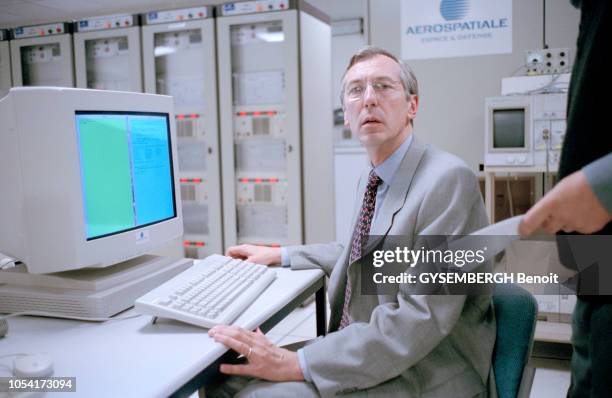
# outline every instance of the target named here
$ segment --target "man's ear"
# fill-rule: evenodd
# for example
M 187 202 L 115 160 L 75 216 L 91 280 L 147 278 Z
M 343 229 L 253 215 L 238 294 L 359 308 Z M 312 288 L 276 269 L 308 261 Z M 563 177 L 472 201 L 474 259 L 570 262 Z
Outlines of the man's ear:
M 410 120 L 414 119 L 416 116 L 418 110 L 419 102 L 419 97 L 416 95 L 411 95 L 411 97 L 409 101 L 408 102 L 408 116 Z

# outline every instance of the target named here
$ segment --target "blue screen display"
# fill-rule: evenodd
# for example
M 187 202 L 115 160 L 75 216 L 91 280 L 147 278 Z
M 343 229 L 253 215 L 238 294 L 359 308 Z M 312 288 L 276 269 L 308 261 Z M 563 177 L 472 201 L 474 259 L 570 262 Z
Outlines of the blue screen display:
M 176 209 L 169 124 L 167 114 L 112 112 L 98 112 L 76 111 L 76 119 L 82 188 L 86 228 L 86 236 L 88 240 L 110 235 L 134 229 L 176 217 Z

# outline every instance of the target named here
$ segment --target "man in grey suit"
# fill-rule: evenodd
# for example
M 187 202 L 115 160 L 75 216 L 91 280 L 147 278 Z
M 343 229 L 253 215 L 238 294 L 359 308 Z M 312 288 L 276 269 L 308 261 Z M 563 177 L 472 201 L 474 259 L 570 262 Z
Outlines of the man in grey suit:
M 273 396 L 326 397 L 342 394 L 353 396 L 416 397 L 481 397 L 495 392 L 488 388 L 495 335 L 495 320 L 490 296 L 414 295 L 409 285 L 398 285 L 393 294 L 365 295 L 360 294 L 360 267 L 372 265 L 360 260 L 384 243 L 386 236 L 399 236 L 413 248 L 421 247 L 420 235 L 465 235 L 488 224 L 475 176 L 459 158 L 421 143 L 413 134 L 413 123 L 418 107 L 418 90 L 416 78 L 409 67 L 381 48 L 366 47 L 352 57 L 343 79 L 342 93 L 345 121 L 367 150 L 372 166 L 362 174 L 358 189 L 351 242 L 273 248 L 245 245 L 229 248 L 228 255 L 259 263 L 290 265 L 292 269 L 321 268 L 329 277 L 329 300 L 331 308 L 329 334 L 310 342 L 296 352 L 273 346 L 259 330 L 253 332 L 232 326 L 217 326 L 208 332 L 213 338 L 245 356 L 247 364 L 220 366 L 223 373 L 250 377 L 234 377 L 210 394 L 214 396 L 231 395 L 239 390 L 238 396 Z

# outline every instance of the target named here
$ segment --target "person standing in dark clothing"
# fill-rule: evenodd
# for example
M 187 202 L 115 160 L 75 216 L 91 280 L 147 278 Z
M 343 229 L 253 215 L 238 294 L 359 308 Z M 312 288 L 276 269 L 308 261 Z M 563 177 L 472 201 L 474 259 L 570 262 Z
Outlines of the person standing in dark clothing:
M 534 206 L 524 217 L 518 230 L 522 236 L 528 236 L 538 229 L 542 229 L 549 233 L 558 233 L 612 235 L 612 124 L 609 117 L 612 92 L 612 65 L 610 61 L 610 42 L 612 38 L 612 2 L 608 0 L 572 0 L 572 4 L 581 9 L 581 15 L 577 49 L 569 91 L 567 113 L 567 129 L 559 169 L 559 183 Z M 568 397 L 612 397 L 612 296 L 597 295 L 590 289 L 587 295 L 581 287 L 601 286 L 602 280 L 593 280 L 598 273 L 578 274 L 577 302 L 573 317 L 571 381 Z M 598 267 L 612 267 L 612 263 L 607 261 Z

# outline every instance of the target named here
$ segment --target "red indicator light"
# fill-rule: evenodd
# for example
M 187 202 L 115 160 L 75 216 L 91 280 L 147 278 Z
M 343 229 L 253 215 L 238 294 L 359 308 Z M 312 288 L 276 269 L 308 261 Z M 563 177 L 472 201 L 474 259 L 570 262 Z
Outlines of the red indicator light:
M 255 183 L 262 183 L 262 179 L 260 178 L 256 178 L 255 181 Z
M 285 8 L 285 4 L 281 3 L 280 6 L 280 8 Z
M 180 178 L 180 182 L 183 183 L 188 183 L 189 181 L 189 179 L 185 178 Z
M 204 242 L 195 242 L 195 246 L 199 247 L 203 247 L 205 246 Z
M 243 183 L 247 183 L 249 182 L 248 178 L 241 178 L 240 177 L 239 182 Z
M 56 28 L 56 31 L 59 33 L 61 33 L 61 28 Z
M 239 112 L 238 115 L 241 116 L 247 116 L 247 112 L 241 111 L 243 112 Z
M 273 116 L 275 113 L 276 112 L 270 111 L 267 112 L 268 116 Z
M 192 181 L 192 182 L 197 183 L 201 183 L 204 181 L 200 178 L 194 178 Z
M 274 183 L 278 183 L 279 181 L 279 179 L 277 178 L 272 178 L 268 180 L 270 181 L 268 182 Z
M 261 112 L 259 111 L 255 111 L 254 113 L 253 111 L 253 116 L 260 116 L 261 114 Z
M 183 245 L 186 247 L 190 246 L 191 242 L 190 244 L 190 241 L 185 241 L 184 240 Z
M 198 15 L 199 17 L 203 17 L 203 13 L 201 12 L 199 12 Z
M 176 115 L 176 118 L 180 120 L 184 119 L 185 117 L 185 115 L 181 115 L 183 114 L 179 115 Z
M 189 116 L 193 119 L 199 118 L 199 115 L 197 114 L 192 114 Z

